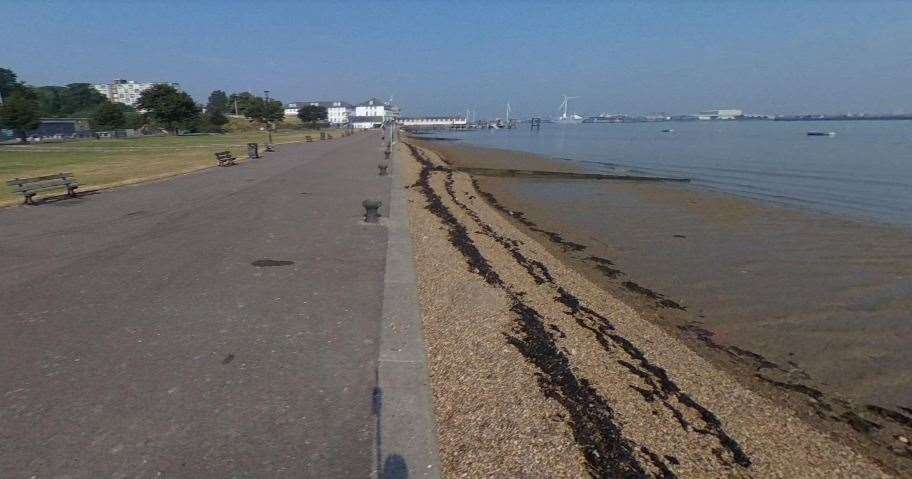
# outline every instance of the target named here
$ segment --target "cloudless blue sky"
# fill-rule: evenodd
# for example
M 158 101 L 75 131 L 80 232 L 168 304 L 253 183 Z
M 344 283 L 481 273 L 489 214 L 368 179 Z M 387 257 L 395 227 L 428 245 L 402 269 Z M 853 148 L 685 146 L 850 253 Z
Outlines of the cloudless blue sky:
M 481 117 L 499 115 L 508 101 L 519 115 L 556 114 L 561 94 L 580 96 L 571 106 L 581 114 L 658 112 L 689 113 L 708 108 L 733 107 L 756 113 L 912 111 L 912 2 L 863 1 L 625 2 L 361 2 L 223 1 L 68 1 L 64 2 L 8 0 L 0 4 L 0 67 L 13 68 L 30 85 L 107 82 L 115 78 L 175 81 L 202 103 L 212 89 L 259 92 L 267 88 L 282 101 L 309 99 L 343 99 L 355 103 L 372 96 L 396 99 L 406 115 L 457 113 L 473 107 Z

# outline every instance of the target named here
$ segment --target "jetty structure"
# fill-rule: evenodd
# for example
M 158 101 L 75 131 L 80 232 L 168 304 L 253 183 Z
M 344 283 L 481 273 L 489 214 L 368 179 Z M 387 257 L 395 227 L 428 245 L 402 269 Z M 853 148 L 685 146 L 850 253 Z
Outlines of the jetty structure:
M 460 116 L 424 116 L 420 117 L 405 117 L 399 118 L 397 123 L 404 128 L 409 129 L 434 129 L 457 128 L 465 128 L 468 124 L 467 118 Z

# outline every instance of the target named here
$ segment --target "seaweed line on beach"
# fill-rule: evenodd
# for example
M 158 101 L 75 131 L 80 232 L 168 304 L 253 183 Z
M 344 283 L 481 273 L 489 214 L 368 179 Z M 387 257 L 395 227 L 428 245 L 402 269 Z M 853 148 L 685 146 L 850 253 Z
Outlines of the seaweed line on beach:
M 414 146 L 406 144 L 421 167 L 419 179 L 415 184 L 427 202 L 426 209 L 439 218 L 449 231 L 450 242 L 463 254 L 471 271 L 483 277 L 488 283 L 505 291 L 512 303 L 511 311 L 515 313 L 518 319 L 513 335 L 505 334 L 506 340 L 538 368 L 537 379 L 544 396 L 560 403 L 571 417 L 569 423 L 575 440 L 581 449 L 589 472 L 593 477 L 646 477 L 647 473 L 635 454 L 638 446 L 623 436 L 621 427 L 616 423 L 614 410 L 585 378 L 579 378 L 571 368 L 569 360 L 556 344 L 554 336 L 545 326 L 544 319 L 538 311 L 523 302 L 521 295 L 505 284 L 478 250 L 466 229 L 443 203 L 442 199 L 429 184 L 432 171 L 447 171 L 432 163 Z M 660 477 L 675 477 L 663 462 L 646 454 L 652 464 L 656 459 L 662 464 L 653 464 L 661 473 Z

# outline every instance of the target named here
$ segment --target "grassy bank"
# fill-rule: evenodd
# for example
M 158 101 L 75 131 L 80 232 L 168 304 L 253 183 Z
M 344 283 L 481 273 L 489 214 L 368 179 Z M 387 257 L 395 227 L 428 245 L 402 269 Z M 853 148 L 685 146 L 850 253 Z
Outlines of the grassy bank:
M 246 144 L 250 141 L 265 145 L 266 133 L 259 131 L 242 131 L 222 134 L 174 137 L 154 137 L 127 139 L 91 140 L 63 143 L 0 146 L 0 179 L 4 183 L 0 192 L 0 206 L 21 203 L 21 197 L 11 192 L 5 185 L 5 181 L 17 177 L 29 177 L 60 172 L 72 172 L 80 183 L 83 190 L 121 185 L 162 178 L 214 166 L 215 162 L 213 152 L 229 150 L 240 159 L 246 157 Z M 319 137 L 319 132 L 307 130 L 292 130 L 273 133 L 273 140 L 275 144 L 303 141 L 306 135 Z M 339 132 L 325 129 L 338 138 Z

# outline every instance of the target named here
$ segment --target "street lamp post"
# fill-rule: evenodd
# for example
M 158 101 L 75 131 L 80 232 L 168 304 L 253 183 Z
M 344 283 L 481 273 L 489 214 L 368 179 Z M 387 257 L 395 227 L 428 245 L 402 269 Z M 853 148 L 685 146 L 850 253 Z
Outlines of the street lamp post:
M 267 117 L 267 123 L 266 127 L 268 136 L 267 145 L 266 147 L 267 151 L 272 151 L 272 141 L 271 122 Z M 266 107 L 265 113 L 268 115 L 269 111 L 269 90 L 264 90 Z

